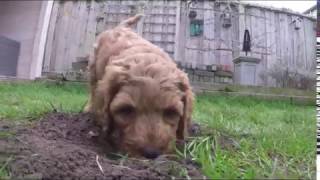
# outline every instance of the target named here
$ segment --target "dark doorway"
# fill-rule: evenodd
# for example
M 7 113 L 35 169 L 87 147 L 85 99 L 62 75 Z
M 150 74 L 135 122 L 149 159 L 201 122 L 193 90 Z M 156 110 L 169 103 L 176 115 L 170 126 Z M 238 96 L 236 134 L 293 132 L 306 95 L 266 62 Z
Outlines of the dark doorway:
M 20 44 L 19 42 L 12 40 L 0 35 L 0 76 L 16 76 L 17 72 L 17 64 L 19 56 Z

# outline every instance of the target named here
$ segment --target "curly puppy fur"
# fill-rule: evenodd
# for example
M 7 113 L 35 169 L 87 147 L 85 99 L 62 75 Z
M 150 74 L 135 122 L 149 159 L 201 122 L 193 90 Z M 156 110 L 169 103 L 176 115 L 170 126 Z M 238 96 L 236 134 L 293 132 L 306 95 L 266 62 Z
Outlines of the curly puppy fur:
M 193 99 L 193 94 L 187 76 L 183 71 L 179 70 L 171 58 L 161 49 L 142 38 L 129 27 L 134 25 L 143 15 L 137 15 L 124 21 L 119 25 L 113 29 L 105 31 L 98 36 L 93 55 L 89 63 L 91 95 L 85 110 L 94 114 L 96 123 L 101 126 L 104 131 L 119 150 L 133 156 L 143 156 L 149 158 L 154 158 L 163 153 L 170 153 L 173 149 L 175 140 L 184 140 L 187 135 L 187 130 L 190 125 Z

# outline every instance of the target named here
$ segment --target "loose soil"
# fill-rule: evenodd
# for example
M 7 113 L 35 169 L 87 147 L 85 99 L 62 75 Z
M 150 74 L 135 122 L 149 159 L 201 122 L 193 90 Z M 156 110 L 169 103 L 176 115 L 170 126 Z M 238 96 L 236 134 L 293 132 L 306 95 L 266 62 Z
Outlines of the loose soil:
M 0 123 L 0 131 L 10 134 L 5 137 L 0 137 L 0 160 L 11 156 L 12 158 L 8 165 L 8 169 L 12 178 L 31 179 L 157 179 L 186 178 L 186 173 L 191 179 L 195 178 L 200 179 L 204 177 L 199 171 L 197 165 L 190 161 L 177 159 L 172 157 L 164 156 L 160 157 L 155 160 L 150 160 L 136 159 L 116 156 L 111 154 L 112 150 L 108 144 L 100 138 L 93 136 L 95 132 L 98 132 L 98 127 L 94 126 L 92 120 L 88 114 L 72 114 L 54 113 L 46 116 L 29 127 L 22 127 L 5 124 L 4 122 Z

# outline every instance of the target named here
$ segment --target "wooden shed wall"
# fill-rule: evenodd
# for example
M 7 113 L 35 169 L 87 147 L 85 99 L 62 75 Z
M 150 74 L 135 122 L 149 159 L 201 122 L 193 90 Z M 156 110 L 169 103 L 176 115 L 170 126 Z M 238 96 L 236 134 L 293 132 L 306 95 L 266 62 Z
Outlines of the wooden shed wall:
M 231 4 L 231 27 L 226 28 L 222 26 L 222 16 L 228 4 L 223 2 L 217 3 L 210 1 L 204 1 L 197 4 L 189 9 L 197 12 L 197 19 L 202 19 L 204 22 L 204 32 L 202 36 L 196 37 L 190 36 L 189 28 L 190 20 L 188 16 L 187 3 L 182 3 L 180 27 L 181 32 L 179 37 L 182 45 L 179 48 L 180 57 L 176 61 L 181 61 L 184 66 L 196 68 L 201 68 L 205 65 L 217 64 L 226 66 L 232 70 L 234 69 L 232 60 L 240 55 L 243 56 L 246 54 L 242 51 L 243 38 L 245 29 L 249 30 L 251 38 L 251 51 L 247 55 L 261 59 L 257 69 L 257 85 L 275 85 L 272 78 L 263 79 L 262 77 L 271 68 L 278 66 L 283 66 L 294 71 L 306 72 L 315 72 L 315 67 L 316 23 L 314 19 L 292 13 L 261 7 L 247 5 Z M 298 17 L 301 21 L 300 29 L 296 30 L 294 22 Z
M 46 46 L 44 59 L 43 72 L 62 72 L 71 71 L 72 63 L 81 60 L 90 53 L 97 34 L 113 27 L 126 18 L 138 12 L 142 12 L 146 15 L 137 26 L 135 30 L 144 37 L 165 50 L 177 61 L 186 66 L 201 67 L 214 64 L 225 65 L 233 72 L 233 59 L 243 54 L 242 46 L 244 30 L 248 29 L 251 35 L 252 45 L 251 51 L 248 55 L 261 59 L 257 73 L 258 85 L 274 85 L 273 79 L 264 79 L 259 76 L 276 65 L 285 66 L 292 69 L 296 68 L 307 72 L 315 70 L 315 46 L 316 24 L 314 19 L 272 9 L 247 5 L 231 4 L 231 28 L 222 27 L 222 14 L 228 5 L 223 2 L 201 1 L 192 9 L 198 12 L 197 19 L 203 19 L 204 23 L 203 35 L 198 37 L 190 37 L 190 20 L 188 16 L 188 10 L 186 1 L 146 1 L 55 1 L 53 6 Z M 298 16 L 301 20 L 301 26 L 300 30 L 295 30 L 293 22 Z

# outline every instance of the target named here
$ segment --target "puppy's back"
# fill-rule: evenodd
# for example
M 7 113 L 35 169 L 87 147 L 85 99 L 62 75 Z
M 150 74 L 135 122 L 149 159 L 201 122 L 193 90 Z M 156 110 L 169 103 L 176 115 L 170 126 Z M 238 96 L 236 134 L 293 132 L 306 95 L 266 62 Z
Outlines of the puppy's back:
M 111 30 L 107 30 L 103 32 L 98 36 L 93 59 L 95 65 L 97 78 L 98 80 L 101 79 L 104 73 L 104 70 L 107 65 L 114 62 L 136 54 L 141 54 L 146 53 L 161 57 L 160 59 L 169 63 L 173 63 L 173 61 L 166 52 L 157 46 L 146 40 L 133 31 L 131 27 L 137 23 L 143 16 L 142 14 L 138 14 L 123 21 L 117 26 Z

